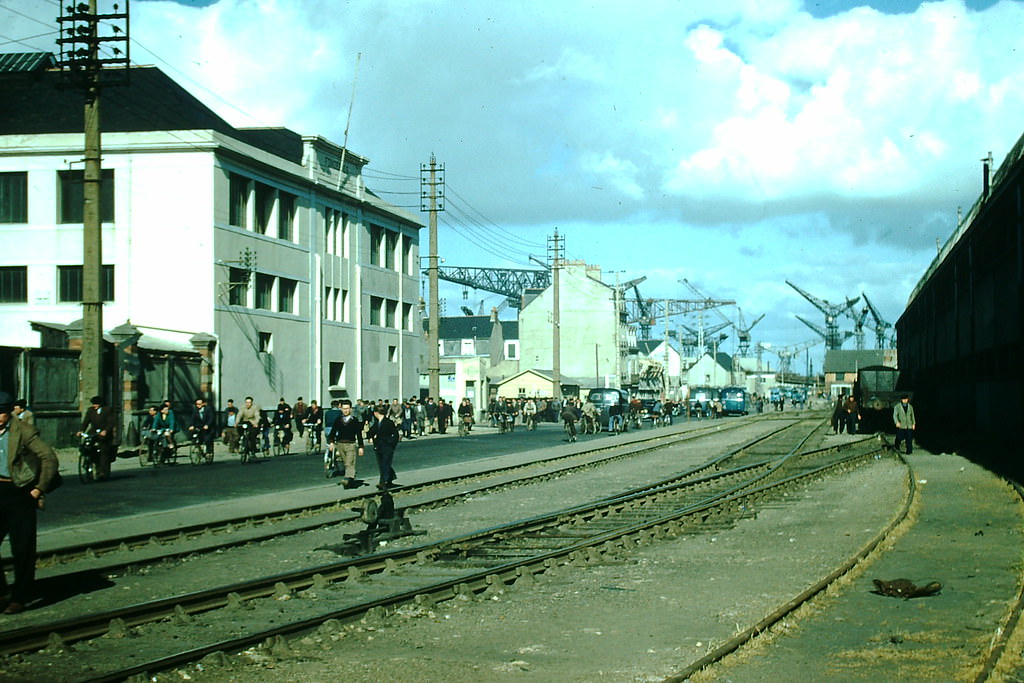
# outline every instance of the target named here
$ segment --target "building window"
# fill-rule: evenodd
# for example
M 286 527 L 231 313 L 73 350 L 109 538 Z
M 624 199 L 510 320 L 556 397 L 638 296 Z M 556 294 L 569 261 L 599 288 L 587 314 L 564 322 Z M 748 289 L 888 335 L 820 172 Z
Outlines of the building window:
M 414 308 L 412 304 L 408 303 L 403 303 L 403 328 L 408 331 L 414 331 L 414 325 L 413 312 Z
M 337 253 L 338 223 L 338 214 L 337 210 L 325 206 L 324 213 L 324 252 L 332 255 Z
M 80 170 L 58 171 L 58 223 L 64 224 L 73 223 L 83 223 L 84 181 L 84 172 Z M 100 222 L 114 222 L 114 171 L 110 169 L 104 169 L 101 175 L 100 198 Z
M 340 248 L 339 255 L 347 259 L 350 255 L 349 242 L 350 226 L 351 218 L 349 215 L 342 213 L 340 219 Z
M 258 309 L 271 310 L 273 301 L 274 276 L 262 274 L 256 274 L 255 279 L 255 298 L 254 307 Z
M 258 344 L 260 352 L 269 354 L 273 352 L 272 341 L 272 333 L 260 331 L 258 334 Z
M 396 317 L 398 301 L 388 300 L 386 303 L 386 311 L 385 326 L 391 328 L 395 328 L 397 325 Z
M 250 284 L 250 273 L 248 270 L 239 268 L 230 268 L 229 275 L 229 283 L 228 300 L 230 305 L 243 306 L 248 306 L 248 296 Z
M 384 229 L 378 226 L 371 226 L 370 233 L 370 243 L 369 264 L 377 266 L 381 265 L 381 254 L 382 244 L 384 237 Z
M 518 341 L 505 341 L 504 357 L 509 360 L 519 360 L 519 345 Z
M 27 172 L 0 173 L 0 223 L 27 223 Z
M 27 303 L 27 266 L 10 266 L 8 267 L 0 267 L 0 303 Z
M 381 323 L 381 312 L 383 305 L 383 298 L 374 296 L 370 296 L 369 324 L 379 326 Z
M 385 251 L 384 266 L 401 272 L 401 266 L 397 260 L 399 255 L 398 250 L 398 246 L 399 234 L 392 231 L 386 231 L 385 236 Z
M 278 237 L 281 239 L 291 241 L 293 240 L 293 232 L 296 210 L 297 199 L 295 195 L 283 191 L 279 192 L 278 207 Z
M 285 313 L 294 313 L 295 295 L 297 282 L 286 278 L 280 278 L 278 284 L 278 306 L 277 311 Z
M 405 235 L 402 242 L 402 272 L 408 275 L 415 275 L 415 267 L 412 255 L 413 240 L 411 236 Z
M 249 180 L 239 175 L 232 173 L 229 176 L 229 224 L 237 227 L 248 228 L 248 219 Z
M 350 322 L 350 318 L 348 304 L 349 294 L 348 290 L 343 289 L 341 292 L 340 315 L 340 320 L 344 322 Z
M 275 197 L 275 192 L 272 188 L 262 183 L 256 182 L 255 187 L 255 231 L 261 234 L 267 234 L 271 223 L 271 219 L 273 212 Z
M 72 266 L 58 266 L 58 302 L 65 303 L 81 302 L 83 298 L 83 266 L 79 265 Z M 114 265 L 103 265 L 100 276 L 100 284 L 101 300 L 106 301 L 114 301 Z
M 345 362 L 330 361 L 329 364 L 329 386 L 338 386 L 340 387 L 345 385 Z
M 397 346 L 393 345 L 388 345 L 388 358 L 389 362 L 396 363 L 398 360 L 398 351 Z

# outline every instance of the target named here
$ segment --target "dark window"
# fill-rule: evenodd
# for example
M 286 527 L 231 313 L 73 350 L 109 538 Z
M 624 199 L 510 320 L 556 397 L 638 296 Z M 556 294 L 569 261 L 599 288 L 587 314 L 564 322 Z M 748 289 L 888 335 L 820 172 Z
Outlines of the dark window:
M 273 276 L 261 274 L 255 275 L 255 308 L 270 310 L 272 307 L 272 299 L 274 280 Z
M 229 177 L 229 224 L 235 226 L 247 228 L 247 209 L 249 190 L 249 180 L 243 177 L 232 173 Z
M 80 170 L 72 171 L 59 171 L 58 204 L 58 224 L 83 223 L 84 181 L 84 173 Z M 114 171 L 110 169 L 104 169 L 101 176 L 100 199 L 100 222 L 114 222 Z
M 83 297 L 83 265 L 58 266 L 58 301 L 63 303 L 74 302 L 81 302 Z M 100 277 L 100 283 L 101 297 L 103 301 L 114 301 L 114 265 L 103 265 Z
M 7 267 L 0 267 L 0 303 L 23 303 L 27 302 L 27 266 L 11 266 Z
M 399 234 L 392 231 L 386 231 L 385 238 L 385 255 L 383 265 L 394 270 L 401 272 L 401 267 L 397 260 L 399 255 L 397 247 L 399 238 Z
M 294 300 L 297 281 L 281 278 L 278 284 L 278 311 L 286 313 L 294 313 Z
M 384 229 L 378 226 L 371 226 L 370 233 L 370 246 L 369 261 L 370 265 L 381 265 L 381 249 L 384 236 Z
M 229 277 L 229 304 L 239 306 L 246 306 L 248 303 L 248 292 L 250 284 L 250 274 L 248 270 L 237 268 L 230 268 Z
M 381 311 L 384 299 L 380 297 L 372 296 L 370 298 L 369 324 L 374 325 L 381 325 Z
M 296 196 L 285 192 L 279 192 L 278 231 L 278 238 L 291 241 L 293 238 L 293 230 L 296 208 Z
M 386 303 L 386 312 L 385 325 L 392 328 L 397 327 L 396 315 L 398 302 L 389 299 Z
M 27 172 L 10 172 L 8 173 L 0 173 L 0 223 L 27 223 Z
M 270 223 L 275 197 L 274 189 L 261 183 L 256 183 L 255 188 L 255 230 L 261 234 L 267 234 Z
M 273 350 L 272 345 L 272 333 L 268 332 L 258 332 L 258 340 L 260 353 L 272 353 Z
M 345 362 L 330 361 L 329 364 L 329 386 L 344 386 L 345 380 Z

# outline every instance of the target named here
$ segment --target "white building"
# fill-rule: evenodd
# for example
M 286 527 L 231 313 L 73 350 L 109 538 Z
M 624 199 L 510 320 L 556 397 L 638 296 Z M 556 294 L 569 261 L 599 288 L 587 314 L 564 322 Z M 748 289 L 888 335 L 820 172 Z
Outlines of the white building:
M 620 387 L 625 366 L 624 350 L 636 346 L 635 331 L 622 321 L 621 301 L 617 301 L 615 288 L 600 281 L 600 269 L 581 263 L 567 263 L 560 266 L 559 287 L 560 375 L 576 378 L 588 387 L 601 386 Z M 519 329 L 521 352 L 520 369 L 551 369 L 553 364 L 553 314 L 554 288 L 553 284 L 527 302 L 519 313 Z
M 101 106 L 103 186 L 104 328 L 108 330 L 128 322 L 147 334 L 181 342 L 203 332 L 216 340 L 210 394 L 215 401 L 252 395 L 267 408 L 281 396 L 328 399 L 332 396 L 410 396 L 418 389 L 421 336 L 418 303 L 419 219 L 379 198 L 365 186 L 362 171 L 368 161 L 319 136 L 303 136 L 286 129 L 235 129 L 156 68 L 132 68 L 128 85 L 103 90 Z M 46 59 L 13 60 L 0 57 L 0 235 L 7 248 L 0 255 L 0 345 L 39 346 L 29 321 L 66 324 L 81 317 L 82 209 L 82 93 L 57 87 L 59 76 Z

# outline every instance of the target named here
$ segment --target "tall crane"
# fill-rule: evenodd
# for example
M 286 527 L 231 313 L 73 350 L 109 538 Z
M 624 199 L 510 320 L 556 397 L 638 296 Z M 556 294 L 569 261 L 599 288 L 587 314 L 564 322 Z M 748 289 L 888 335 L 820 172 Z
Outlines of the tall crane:
M 785 376 L 790 370 L 791 360 L 800 353 L 822 342 L 819 338 L 803 342 L 782 347 L 774 347 L 767 349 L 779 357 L 780 365 L 780 383 L 785 382 Z
M 738 321 L 731 321 L 719 308 L 714 309 L 721 319 L 733 327 L 737 334 L 737 353 L 739 357 L 748 357 L 750 348 L 751 338 L 750 332 L 757 323 L 764 318 L 764 313 L 756 319 L 748 326 L 745 321 L 741 309 L 737 306 L 738 317 Z M 700 297 L 709 298 L 704 294 L 692 283 L 685 278 L 679 281 Z
M 876 336 L 876 349 L 890 348 L 887 337 L 886 331 L 893 326 L 892 324 L 883 319 L 877 308 L 871 303 L 866 294 L 862 292 L 862 296 L 866 305 L 866 308 L 870 313 L 873 319 L 873 326 Z
M 798 315 L 795 317 L 822 337 L 828 344 L 829 336 L 829 332 L 820 326 L 813 323 Z M 836 330 L 834 333 L 835 337 L 838 341 L 838 345 L 833 348 L 840 348 L 845 341 L 855 333 L 848 330 L 840 331 Z
M 865 334 L 864 329 L 864 324 L 870 311 L 868 307 L 864 307 L 854 316 L 851 311 L 846 314 L 854 321 L 853 337 L 855 337 L 857 350 L 863 350 L 865 345 L 864 338 Z
M 824 337 L 827 349 L 831 350 L 840 349 L 843 343 L 852 333 L 841 337 L 838 326 L 839 317 L 844 314 L 858 302 L 860 298 L 846 299 L 844 304 L 832 304 L 826 300 L 820 299 L 810 294 L 791 282 L 787 280 L 785 282 L 799 293 L 825 315 L 825 327 L 823 332 L 803 319 L 802 321 Z

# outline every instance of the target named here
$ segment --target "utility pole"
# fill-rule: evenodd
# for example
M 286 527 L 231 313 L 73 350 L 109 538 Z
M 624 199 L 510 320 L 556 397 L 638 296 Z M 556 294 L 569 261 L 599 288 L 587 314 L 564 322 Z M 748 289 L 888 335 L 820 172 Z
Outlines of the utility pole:
M 90 396 L 103 394 L 103 338 L 102 245 L 100 88 L 116 81 L 125 82 L 128 74 L 129 56 L 127 0 L 124 12 L 119 12 L 118 4 L 112 4 L 114 12 L 99 14 L 96 0 L 89 0 L 88 4 L 81 2 L 61 5 L 60 28 L 60 65 L 67 77 L 66 84 L 83 90 L 85 95 L 84 114 L 83 237 L 82 299 L 83 315 L 83 332 L 80 362 L 79 405 L 84 408 Z M 120 79 L 108 79 L 110 66 L 124 67 Z M 100 25 L 112 31 L 110 35 L 99 35 Z M 102 48 L 109 48 L 112 57 L 101 53 Z
M 421 211 L 429 212 L 429 248 L 428 263 L 429 297 L 428 340 L 429 351 L 428 362 L 429 396 L 437 400 L 440 394 L 439 297 L 437 222 L 437 213 L 444 210 L 443 200 L 444 194 L 443 164 L 438 165 L 432 153 L 429 164 L 421 164 L 420 173 L 421 195 Z
M 556 227 L 553 237 L 548 239 L 549 258 L 551 263 L 553 288 L 552 331 L 552 336 L 553 375 L 552 379 L 553 389 L 553 398 L 561 401 L 560 350 L 560 300 L 559 273 L 564 253 L 564 241 L 560 241 L 560 237 Z

